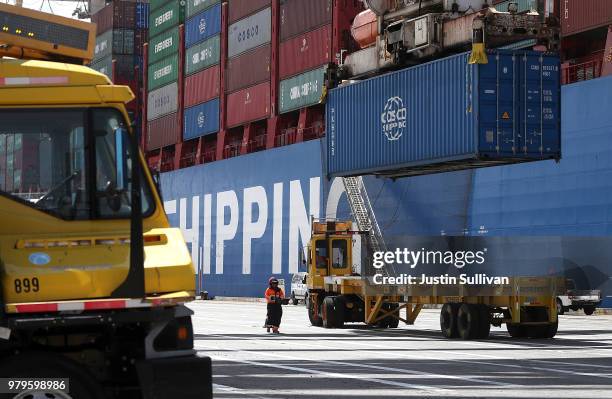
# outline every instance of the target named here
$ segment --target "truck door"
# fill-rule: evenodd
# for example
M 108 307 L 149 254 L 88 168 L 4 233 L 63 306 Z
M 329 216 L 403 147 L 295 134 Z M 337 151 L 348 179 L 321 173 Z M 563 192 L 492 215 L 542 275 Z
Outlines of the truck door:
M 351 252 L 350 250 L 352 242 L 350 237 L 344 238 L 333 238 L 330 243 L 331 247 L 330 249 L 331 257 L 330 268 L 331 266 L 330 275 L 350 275 L 352 272 Z

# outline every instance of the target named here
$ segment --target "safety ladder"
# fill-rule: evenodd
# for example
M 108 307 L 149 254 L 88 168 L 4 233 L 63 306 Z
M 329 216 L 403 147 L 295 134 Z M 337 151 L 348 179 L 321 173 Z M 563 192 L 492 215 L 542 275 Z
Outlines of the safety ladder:
M 385 251 L 387 250 L 385 243 L 366 189 L 361 176 L 355 177 L 346 177 L 342 178 L 345 190 L 351 210 L 360 231 L 368 232 L 368 241 L 372 252 Z

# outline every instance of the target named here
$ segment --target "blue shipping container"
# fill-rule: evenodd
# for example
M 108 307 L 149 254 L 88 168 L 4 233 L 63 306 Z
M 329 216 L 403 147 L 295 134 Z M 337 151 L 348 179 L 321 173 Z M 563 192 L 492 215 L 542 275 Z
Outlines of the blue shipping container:
M 139 29 L 148 29 L 149 25 L 149 17 L 150 3 L 136 3 L 136 27 Z
M 531 160 L 560 158 L 560 70 L 559 59 L 556 55 L 527 51 L 496 50 L 489 52 L 489 64 L 468 65 L 468 54 L 461 54 L 330 90 L 327 107 L 328 176 L 343 176 L 374 173 L 396 175 L 413 175 Z
M 218 98 L 216 98 L 207 102 L 185 109 L 184 122 L 184 129 L 183 138 L 186 140 L 192 139 L 214 133 L 219 131 L 219 107 L 220 103 Z
M 219 34 L 221 30 L 221 4 L 216 5 L 196 15 L 187 21 L 185 28 L 185 43 L 186 49 L 215 35 Z

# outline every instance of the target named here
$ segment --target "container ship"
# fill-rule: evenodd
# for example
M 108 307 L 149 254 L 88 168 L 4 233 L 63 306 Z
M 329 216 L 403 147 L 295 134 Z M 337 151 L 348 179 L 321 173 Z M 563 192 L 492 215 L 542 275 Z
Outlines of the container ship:
M 400 246 L 408 236 L 437 236 L 522 237 L 522 241 L 533 239 L 533 250 L 553 254 L 555 265 L 580 288 L 602 290 L 603 306 L 612 306 L 612 155 L 612 8 L 607 0 L 444 1 L 440 0 L 196 0 L 178 1 L 156 0 L 147 5 L 148 42 L 142 46 L 142 74 L 138 115 L 142 121 L 141 142 L 150 168 L 160 173 L 160 186 L 171 223 L 182 228 L 196 266 L 198 287 L 212 296 L 260 296 L 270 275 L 284 279 L 288 290 L 292 275 L 302 270 L 301 260 L 309 238 L 311 218 L 352 218 L 340 176 L 365 173 L 364 181 L 382 233 L 390 246 Z M 479 36 L 486 45 L 482 53 L 502 78 L 508 69 L 528 67 L 538 75 L 513 70 L 513 79 L 537 78 L 537 101 L 530 103 L 534 93 L 520 92 L 529 85 L 504 81 L 489 82 L 499 89 L 495 103 L 469 97 L 468 79 L 486 80 L 486 72 L 467 77 L 480 66 L 466 62 Z M 447 132 L 435 140 L 426 135 L 393 153 L 386 153 L 366 138 L 373 130 L 388 141 L 411 128 L 409 120 L 429 114 L 431 131 Z M 560 55 L 560 61 L 549 65 L 496 61 L 495 48 L 510 49 L 518 59 L 536 50 Z M 465 149 L 456 140 L 464 128 L 457 123 L 474 123 L 463 144 L 474 130 L 476 148 Z M 400 102 L 377 92 L 376 87 L 410 86 Z M 419 157 L 443 160 L 432 168 L 415 168 Z M 356 107 L 334 107 L 337 98 L 351 95 Z M 545 84 L 550 71 L 561 80 L 560 89 Z M 350 134 L 341 139 L 334 134 L 343 119 Z M 458 83 L 453 95 L 436 97 L 451 82 Z M 473 119 L 460 116 L 474 100 Z M 400 80 L 409 69 L 415 75 L 411 83 Z M 411 89 L 427 76 L 431 86 Z M 549 98 L 558 89 L 561 101 Z M 359 117 L 371 111 L 373 118 Z M 336 150 L 342 159 L 333 159 Z

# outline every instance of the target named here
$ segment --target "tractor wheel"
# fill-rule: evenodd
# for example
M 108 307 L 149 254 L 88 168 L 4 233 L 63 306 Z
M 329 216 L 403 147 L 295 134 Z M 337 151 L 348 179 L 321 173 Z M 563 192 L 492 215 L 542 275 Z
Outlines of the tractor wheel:
M 476 305 L 469 304 L 463 303 L 459 308 L 457 315 L 457 328 L 459 337 L 465 340 L 473 339 L 477 337 L 480 327 L 480 313 Z

